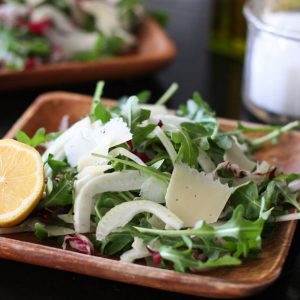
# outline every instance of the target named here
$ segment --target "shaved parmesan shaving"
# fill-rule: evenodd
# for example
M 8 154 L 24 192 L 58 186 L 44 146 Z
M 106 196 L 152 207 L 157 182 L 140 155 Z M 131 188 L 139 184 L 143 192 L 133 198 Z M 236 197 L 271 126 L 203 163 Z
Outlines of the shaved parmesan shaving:
M 134 241 L 132 245 L 132 249 L 125 252 L 120 256 L 120 260 L 126 262 L 131 263 L 138 259 L 141 259 L 150 256 L 150 254 L 145 245 L 142 239 L 137 237 L 134 237 Z
M 103 134 L 110 134 L 111 136 L 111 140 L 110 147 L 113 147 L 119 145 L 128 141 L 132 139 L 132 135 L 129 128 L 122 118 L 114 118 L 104 125 L 103 132 Z
M 160 127 L 157 126 L 154 130 L 154 134 L 158 137 L 168 153 L 173 163 L 175 162 L 177 155 L 177 154 L 172 144 L 169 139 L 165 134 Z
M 239 166 L 240 168 L 248 171 L 252 171 L 255 167 L 256 166 L 256 162 L 251 161 L 245 154 L 241 148 L 240 148 L 236 139 L 233 139 L 232 147 L 229 149 L 225 151 L 224 157 L 224 161 L 228 161 Z
M 132 139 L 132 135 L 126 123 L 120 118 L 111 119 L 109 122 L 104 125 L 99 121 L 90 124 L 90 118 L 84 118 L 84 119 L 76 123 L 64 133 L 55 140 L 43 155 L 43 161 L 47 160 L 49 153 L 53 154 L 55 159 L 62 160 L 66 154 L 66 158 L 72 167 L 78 166 L 80 172 L 84 167 L 92 165 L 100 165 L 106 162 L 106 160 L 89 155 L 94 152 L 100 154 L 107 155 L 110 147 L 113 147 Z M 47 170 L 49 174 L 49 166 Z
M 91 155 L 91 153 L 96 153 L 104 155 L 108 155 L 108 153 L 111 141 L 111 137 L 108 135 L 106 135 L 101 138 L 101 142 L 86 155 L 82 156 L 78 161 L 78 166 L 77 168 L 80 173 L 86 168 L 90 166 L 96 166 L 107 165 L 107 159 L 103 158 L 101 158 Z
M 154 177 L 150 177 L 145 180 L 141 187 L 140 196 L 145 199 L 156 202 L 157 203 L 164 203 L 165 201 L 165 195 L 167 190 L 167 186 L 166 183 Z
M 130 159 L 140 165 L 146 166 L 146 164 L 137 156 L 126 149 L 121 147 L 118 147 L 109 152 L 109 155 L 113 157 L 116 157 L 120 155 L 124 156 Z M 97 151 L 96 153 L 98 153 Z
M 79 128 L 66 143 L 64 146 L 65 153 L 69 163 L 73 167 L 78 165 L 79 159 L 88 154 L 94 149 L 101 140 L 101 129 L 103 126 L 100 121 L 97 121 L 93 123 L 87 123 L 85 127 Z
M 76 233 L 84 233 L 90 231 L 90 217 L 94 201 L 93 197 L 97 194 L 108 192 L 116 192 L 136 190 L 140 189 L 142 184 L 145 180 L 145 178 L 139 171 L 126 171 L 110 173 L 97 176 L 93 178 L 84 185 L 76 196 L 74 206 L 74 225 Z
M 168 188 L 166 196 L 166 204 L 168 208 L 184 221 L 184 227 L 193 227 L 197 221 L 202 220 L 206 221 L 208 223 L 213 223 L 217 221 L 229 198 L 233 190 L 226 185 L 221 184 L 219 180 L 214 180 L 211 174 L 207 175 L 198 172 L 197 170 L 193 169 L 186 165 L 177 164 L 174 168 Z
M 88 118 L 84 118 L 76 123 L 67 130 L 56 139 L 48 148 L 44 153 L 42 157 L 43 162 L 46 162 L 50 153 L 54 155 L 54 159 L 61 160 L 63 159 L 65 154 L 64 151 L 64 146 L 76 132 L 82 128 L 86 128 L 90 122 Z M 47 165 L 45 165 L 45 171 L 48 176 L 51 171 L 50 167 Z
M 215 170 L 216 166 L 212 160 L 210 158 L 206 152 L 200 148 L 198 149 L 199 153 L 197 159 L 197 160 L 203 171 L 206 171 L 204 172 L 209 173 Z
M 113 208 L 105 214 L 103 218 L 99 221 L 96 232 L 96 236 L 97 240 L 103 240 L 109 234 L 114 230 L 119 227 L 125 226 L 134 216 L 142 212 L 148 212 L 153 214 L 163 221 L 165 223 L 175 229 L 179 230 L 183 226 L 183 222 L 173 213 L 163 206 L 154 202 L 146 200 L 137 200 L 135 201 L 125 202 L 118 205 Z

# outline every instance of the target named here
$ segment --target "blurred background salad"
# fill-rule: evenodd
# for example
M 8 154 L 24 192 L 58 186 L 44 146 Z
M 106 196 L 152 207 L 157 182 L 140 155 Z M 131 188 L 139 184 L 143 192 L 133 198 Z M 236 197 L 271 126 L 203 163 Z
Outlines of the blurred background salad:
M 134 47 L 136 41 L 135 34 L 139 24 L 145 16 L 145 11 L 140 0 L 8 0 L 0 2 L 0 69 L 25 70 L 41 64 L 68 61 L 88 61 L 106 58 L 128 52 Z

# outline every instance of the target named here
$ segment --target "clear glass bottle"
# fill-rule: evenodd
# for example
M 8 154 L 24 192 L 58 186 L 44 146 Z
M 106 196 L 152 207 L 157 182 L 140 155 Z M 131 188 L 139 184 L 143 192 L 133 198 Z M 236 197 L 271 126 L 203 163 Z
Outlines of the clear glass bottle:
M 248 24 L 247 47 L 245 59 L 244 72 L 243 97 L 244 105 L 256 116 L 264 121 L 274 123 L 283 123 L 293 119 L 300 119 L 300 0 L 248 0 L 244 7 L 244 13 Z

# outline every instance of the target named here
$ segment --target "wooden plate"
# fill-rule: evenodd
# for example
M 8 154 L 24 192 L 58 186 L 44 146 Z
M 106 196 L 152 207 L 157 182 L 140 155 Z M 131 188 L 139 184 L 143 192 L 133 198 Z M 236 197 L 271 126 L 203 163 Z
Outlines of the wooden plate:
M 138 35 L 138 40 L 136 49 L 130 54 L 115 57 L 111 59 L 88 62 L 69 62 L 54 64 L 42 65 L 31 70 L 19 71 L 10 71 L 6 70 L 0 71 L 0 90 L 8 90 L 22 88 L 47 86 L 51 85 L 72 83 L 103 79 L 115 79 L 139 75 L 153 72 L 165 66 L 175 57 L 176 49 L 172 41 L 167 36 L 161 27 L 151 19 L 146 19 L 139 30 Z
M 198 274 L 177 273 L 173 271 L 155 268 L 134 264 L 130 264 L 107 258 L 86 255 L 60 249 L 50 244 L 43 244 L 30 233 L 0 236 L 0 257 L 43 266 L 75 272 L 97 277 L 161 289 L 189 294 L 220 298 L 230 298 L 241 297 L 253 294 L 265 288 L 277 279 L 281 271 L 291 243 L 296 224 L 296 221 L 279 224 L 272 235 L 263 240 L 263 251 L 257 258 L 245 259 L 240 267 L 225 267 Z M 68 114 L 72 123 L 90 111 L 91 97 L 68 93 L 54 92 L 40 96 L 27 110 L 7 134 L 6 137 L 13 138 L 17 130 L 21 129 L 32 135 L 39 127 L 45 127 L 47 131 L 53 131 L 58 129 L 58 125 L 63 115 Z M 279 166 L 285 172 L 300 172 L 300 133 L 292 132 L 282 137 L 278 145 L 266 147 L 256 154 L 259 160 L 264 159 Z M 222 119 L 219 124 L 226 130 L 234 127 L 236 122 Z M 112 105 L 114 101 L 108 100 L 108 104 Z

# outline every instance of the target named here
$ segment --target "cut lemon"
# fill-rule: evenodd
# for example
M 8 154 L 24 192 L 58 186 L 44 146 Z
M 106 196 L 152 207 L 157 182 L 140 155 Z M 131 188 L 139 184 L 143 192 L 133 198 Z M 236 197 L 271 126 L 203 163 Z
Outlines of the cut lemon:
M 43 163 L 40 154 L 33 148 L 24 144 L 11 139 L 0 140 L 0 227 L 14 226 L 24 220 L 31 212 L 40 200 L 42 196 L 44 184 Z

